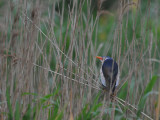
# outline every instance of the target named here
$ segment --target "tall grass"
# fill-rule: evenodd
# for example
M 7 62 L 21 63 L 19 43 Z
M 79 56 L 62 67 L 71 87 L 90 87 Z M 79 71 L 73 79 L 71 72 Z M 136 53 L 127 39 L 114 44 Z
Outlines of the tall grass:
M 103 7 L 104 2 L 100 0 L 94 1 L 90 0 L 60 1 L 32 1 L 26 0 L 24 1 L 7 1 L 0 2 L 0 10 L 3 11 L 2 16 L 1 30 L 0 37 L 1 37 L 0 52 L 0 119 L 49 119 L 54 119 L 59 120 L 64 119 L 77 120 L 87 119 L 159 119 L 159 111 L 160 100 L 158 96 L 159 86 L 159 81 L 160 38 L 159 7 L 160 1 L 156 1 L 126 0 L 117 2 L 117 6 L 110 11 L 105 10 Z M 117 95 L 114 101 L 109 100 L 106 93 L 102 89 L 99 80 L 99 71 L 101 64 L 95 58 L 96 55 L 111 56 L 118 62 L 120 71 L 120 84 L 117 89 Z M 4 7 L 6 11 L 3 12 Z

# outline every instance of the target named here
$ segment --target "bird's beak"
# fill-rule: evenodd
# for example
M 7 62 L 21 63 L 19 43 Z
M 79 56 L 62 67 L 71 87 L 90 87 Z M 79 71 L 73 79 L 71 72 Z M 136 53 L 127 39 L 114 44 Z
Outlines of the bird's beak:
M 98 59 L 102 60 L 104 59 L 100 56 L 96 56 L 97 59 L 98 57 Z

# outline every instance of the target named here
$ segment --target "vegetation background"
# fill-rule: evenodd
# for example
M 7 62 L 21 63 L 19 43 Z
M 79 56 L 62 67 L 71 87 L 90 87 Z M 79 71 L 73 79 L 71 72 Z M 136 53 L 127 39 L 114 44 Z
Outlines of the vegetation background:
M 23 119 L 24 120 L 32 119 L 39 120 L 55 120 L 67 119 L 71 120 L 110 119 L 122 120 L 127 119 L 153 119 L 160 120 L 160 91 L 159 87 L 160 83 L 160 32 L 160 0 L 72 0 L 1 0 L 0 3 L 0 119 L 17 120 Z M 101 66 L 100 62 L 95 59 L 96 55 L 105 56 L 111 56 L 118 62 L 120 71 L 120 84 L 117 89 L 117 96 L 113 102 L 107 99 L 105 93 L 102 89 L 99 80 L 99 70 Z

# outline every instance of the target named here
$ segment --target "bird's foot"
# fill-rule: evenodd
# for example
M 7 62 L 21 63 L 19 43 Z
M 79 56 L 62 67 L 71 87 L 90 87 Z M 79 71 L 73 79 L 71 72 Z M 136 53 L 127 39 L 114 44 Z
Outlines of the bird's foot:
M 111 93 L 110 96 L 111 101 L 113 102 L 116 95 L 115 91 L 114 93 Z

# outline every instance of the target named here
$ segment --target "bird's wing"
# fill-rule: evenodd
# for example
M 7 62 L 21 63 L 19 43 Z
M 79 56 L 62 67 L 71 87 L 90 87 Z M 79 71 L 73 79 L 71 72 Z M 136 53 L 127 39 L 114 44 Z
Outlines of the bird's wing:
M 102 67 L 100 70 L 100 77 L 102 85 L 104 85 L 106 88 L 106 82 L 102 71 Z

